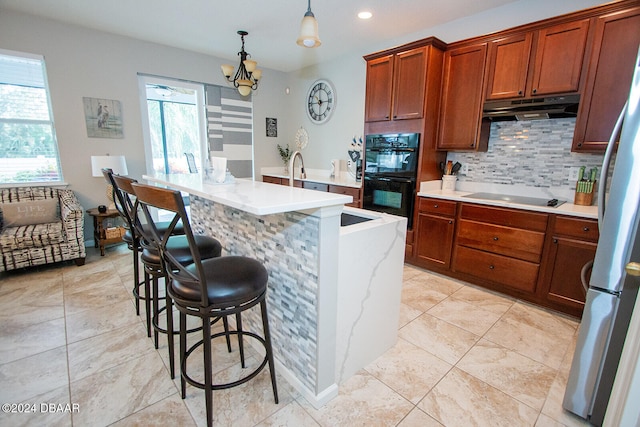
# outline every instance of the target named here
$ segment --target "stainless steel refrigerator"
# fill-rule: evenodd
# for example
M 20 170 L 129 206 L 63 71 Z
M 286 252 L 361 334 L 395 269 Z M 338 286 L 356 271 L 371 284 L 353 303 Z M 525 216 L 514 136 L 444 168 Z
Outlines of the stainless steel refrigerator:
M 602 425 L 640 283 L 637 269 L 640 262 L 639 210 L 640 198 L 640 51 L 639 53 L 628 100 L 617 123 L 604 158 L 603 168 L 601 172 L 598 202 L 600 227 L 600 236 L 587 290 L 586 301 L 572 365 L 563 402 L 563 407 L 598 426 Z M 619 133 L 620 137 L 608 197 L 605 197 L 607 175 L 612 151 Z

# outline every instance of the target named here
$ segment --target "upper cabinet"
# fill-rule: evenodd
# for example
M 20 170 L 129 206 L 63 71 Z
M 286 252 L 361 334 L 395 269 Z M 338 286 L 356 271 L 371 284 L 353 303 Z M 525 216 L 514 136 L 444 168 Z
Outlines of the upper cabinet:
M 410 119 L 419 119 L 423 117 L 427 60 L 427 47 L 419 47 L 406 51 L 387 55 L 367 61 L 365 120 L 369 122 Z
M 486 99 L 491 100 L 498 99 L 532 97 L 566 93 L 577 93 L 580 88 L 580 81 L 589 27 L 589 18 L 552 26 L 535 31 L 503 37 L 490 42 L 487 65 L 487 74 Z
M 446 150 L 487 151 L 488 124 L 481 120 L 483 93 L 483 82 L 487 44 L 481 43 L 473 45 L 450 49 L 445 52 L 443 76 L 443 88 L 437 144 L 438 149 Z
M 580 104 L 574 135 L 572 151 L 589 152 L 604 151 L 613 130 L 616 120 L 626 101 L 630 88 L 635 61 L 640 43 L 640 5 L 633 8 L 604 15 L 595 19 L 594 41 L 587 72 L 585 87 Z

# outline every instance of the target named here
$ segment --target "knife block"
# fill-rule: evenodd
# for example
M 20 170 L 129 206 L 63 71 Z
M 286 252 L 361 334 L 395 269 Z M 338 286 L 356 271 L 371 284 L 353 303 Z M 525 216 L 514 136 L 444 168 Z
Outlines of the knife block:
M 574 204 L 577 205 L 591 206 L 593 202 L 593 199 L 595 191 L 596 184 L 594 180 L 593 188 L 591 192 L 580 192 L 576 191 L 575 193 L 574 200 Z

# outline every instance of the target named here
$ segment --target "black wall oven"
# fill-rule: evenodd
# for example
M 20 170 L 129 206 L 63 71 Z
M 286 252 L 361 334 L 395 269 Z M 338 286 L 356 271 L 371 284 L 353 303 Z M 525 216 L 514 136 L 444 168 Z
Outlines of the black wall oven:
M 365 143 L 365 153 L 363 191 L 363 208 L 405 217 L 408 219 L 408 228 L 412 228 L 413 207 L 415 196 L 417 173 L 417 165 L 419 150 L 419 134 L 415 133 L 401 134 L 367 135 Z

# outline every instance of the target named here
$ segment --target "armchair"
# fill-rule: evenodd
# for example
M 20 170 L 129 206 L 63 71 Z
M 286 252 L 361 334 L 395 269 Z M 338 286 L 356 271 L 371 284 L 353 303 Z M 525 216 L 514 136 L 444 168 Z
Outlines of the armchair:
M 0 272 L 26 267 L 72 260 L 79 266 L 85 263 L 86 251 L 84 243 L 84 211 L 72 190 L 49 187 L 15 187 L 0 189 Z

